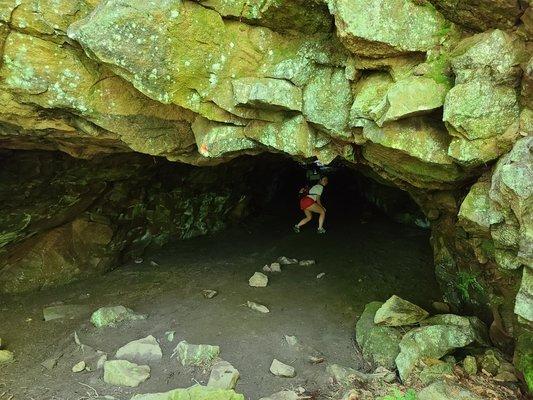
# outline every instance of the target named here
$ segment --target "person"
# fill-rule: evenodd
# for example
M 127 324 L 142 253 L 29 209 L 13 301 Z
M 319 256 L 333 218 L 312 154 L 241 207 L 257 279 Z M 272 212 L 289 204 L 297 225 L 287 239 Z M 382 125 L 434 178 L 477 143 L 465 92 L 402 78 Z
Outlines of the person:
M 317 231 L 320 235 L 326 232 L 323 226 L 324 225 L 326 209 L 321 203 L 321 199 L 324 188 L 328 183 L 328 176 L 322 176 L 316 185 L 312 186 L 308 193 L 300 201 L 300 208 L 305 213 L 305 217 L 298 224 L 294 226 L 294 231 L 299 234 L 300 228 L 312 220 L 312 213 L 319 214 L 318 230 Z

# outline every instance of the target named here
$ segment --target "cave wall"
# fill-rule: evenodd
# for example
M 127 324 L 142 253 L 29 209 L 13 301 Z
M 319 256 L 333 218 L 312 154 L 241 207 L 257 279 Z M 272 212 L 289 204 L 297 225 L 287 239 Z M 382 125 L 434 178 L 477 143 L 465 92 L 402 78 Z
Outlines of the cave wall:
M 327 0 L 291 1 L 238 0 L 231 2 L 216 0 L 188 1 L 88 0 L 66 1 L 36 0 L 6 0 L 0 3 L 0 148 L 30 150 L 59 150 L 85 160 L 108 154 L 142 153 L 195 165 L 217 165 L 244 153 L 281 152 L 302 160 L 315 157 L 326 165 L 338 157 L 369 169 L 384 180 L 407 191 L 417 201 L 431 224 L 436 270 L 447 300 L 459 308 L 472 308 L 493 318 L 493 339 L 504 343 L 531 329 L 533 305 L 531 219 L 531 156 L 533 64 L 531 41 L 533 34 L 531 1 L 519 0 Z M 71 237 L 103 228 L 69 219 Z

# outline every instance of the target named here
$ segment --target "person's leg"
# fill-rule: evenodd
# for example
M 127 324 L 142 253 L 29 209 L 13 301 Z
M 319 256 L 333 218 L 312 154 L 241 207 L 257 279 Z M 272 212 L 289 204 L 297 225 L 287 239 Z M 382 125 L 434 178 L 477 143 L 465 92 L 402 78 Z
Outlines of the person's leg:
M 304 225 L 308 223 L 312 219 L 312 215 L 309 209 L 304 209 L 306 210 L 303 210 L 305 214 L 305 218 L 302 219 L 296 226 L 299 228 Z
M 306 211 L 308 210 L 319 214 L 319 223 L 318 228 L 319 230 L 323 230 L 323 226 L 325 219 L 325 209 L 316 203 L 308 207 Z

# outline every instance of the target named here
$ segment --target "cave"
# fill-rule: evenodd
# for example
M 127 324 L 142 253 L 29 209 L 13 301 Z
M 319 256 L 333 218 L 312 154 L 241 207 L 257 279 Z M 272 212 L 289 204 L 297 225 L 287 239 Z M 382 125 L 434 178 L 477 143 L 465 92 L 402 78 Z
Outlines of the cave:
M 126 0 L 5 0 L 0 5 L 0 400 L 29 399 L 233 400 L 256 399 L 430 400 L 452 398 L 506 400 L 525 398 L 533 389 L 533 56 L 533 6 L 525 0 L 174 0 L 154 1 Z M 319 229 L 317 216 L 299 228 L 294 226 L 305 216 L 299 204 L 317 201 L 307 190 L 325 175 L 329 179 L 314 211 L 325 209 L 325 230 Z

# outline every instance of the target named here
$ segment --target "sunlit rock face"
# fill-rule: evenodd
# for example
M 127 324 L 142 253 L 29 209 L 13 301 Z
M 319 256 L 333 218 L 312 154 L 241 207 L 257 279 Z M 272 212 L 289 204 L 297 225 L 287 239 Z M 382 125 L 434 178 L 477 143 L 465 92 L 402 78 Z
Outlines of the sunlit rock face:
M 75 1 L 7 0 L 0 2 L 0 148 L 28 150 L 58 150 L 83 159 L 136 152 L 201 166 L 221 164 L 240 155 L 279 151 L 301 161 L 316 158 L 326 164 L 340 158 L 371 171 L 382 180 L 408 191 L 431 221 L 436 270 L 449 302 L 487 309 L 502 322 L 498 326 L 510 336 L 533 322 L 527 310 L 531 299 L 531 157 L 533 64 L 531 51 L 532 9 L 519 0 L 307 0 L 199 1 L 79 0 Z M 75 217 L 40 232 L 52 244 L 54 229 L 75 229 L 85 222 Z M 100 228 L 89 224 L 85 231 Z M 101 268 L 90 263 L 86 268 Z

